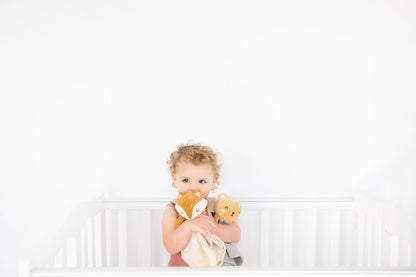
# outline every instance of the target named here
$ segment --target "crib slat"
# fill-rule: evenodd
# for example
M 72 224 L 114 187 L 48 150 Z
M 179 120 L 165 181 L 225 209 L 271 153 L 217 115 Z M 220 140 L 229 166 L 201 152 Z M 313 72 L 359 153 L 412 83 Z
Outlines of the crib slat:
M 340 213 L 339 209 L 333 209 L 331 210 L 330 211 L 330 223 L 331 221 L 330 228 L 331 228 L 330 235 L 330 264 L 334 266 L 338 266 L 339 264 L 339 233 L 340 217 Z
M 101 213 L 100 213 L 95 216 L 94 217 L 94 249 L 95 267 L 102 267 L 102 218 Z
M 391 235 L 385 231 L 384 232 L 384 244 L 383 242 L 384 250 L 383 265 L 386 266 L 390 266 L 391 264 Z
M 127 265 L 127 211 L 124 209 L 120 209 L 118 212 L 118 233 L 119 253 L 119 266 L 122 267 L 126 267 Z
M 391 237 L 391 245 L 390 252 L 391 250 L 390 260 L 391 258 L 390 265 L 393 266 L 398 266 L 399 264 L 399 237 L 395 235 Z
M 167 251 L 163 251 L 162 255 L 162 259 L 161 263 L 162 262 L 161 266 L 164 266 L 168 264 L 169 260 L 169 255 Z
M 144 224 L 142 224 L 143 238 L 143 243 L 142 248 L 144 251 L 142 252 L 143 256 L 143 258 L 144 266 L 151 266 L 152 261 L 151 256 L 152 255 L 151 250 L 151 242 L 152 238 L 151 229 L 151 219 L 150 210 L 147 209 L 142 211 L 142 219 Z
M 381 266 L 381 262 L 382 254 L 381 256 L 382 238 L 382 227 L 380 222 L 378 221 L 376 221 L 375 225 L 375 229 L 374 233 L 375 237 L 374 238 L 375 243 L 374 248 L 374 265 L 377 266 Z
M 365 259 L 364 263 L 368 266 L 371 265 L 371 256 L 372 252 L 371 241 L 373 229 L 373 217 L 369 216 L 367 216 L 366 219 L 366 225 L 365 236 L 365 244 L 364 255 Z
M 91 217 L 90 216 L 87 220 L 86 227 L 87 230 L 86 230 L 87 256 L 87 266 L 89 267 L 93 267 L 94 265 L 94 238 L 93 221 Z
M 411 244 L 408 244 L 407 247 L 407 253 L 406 266 L 410 266 L 408 267 L 412 266 L 412 249 Z
M 292 254 L 293 248 L 292 250 L 293 240 L 293 209 L 285 209 L 284 212 L 284 227 L 283 225 L 284 231 L 284 265 L 287 266 L 291 266 L 293 262 Z
M 340 212 L 340 261 L 339 266 L 352 266 L 353 262 L 352 256 L 354 252 L 354 244 L 353 223 L 353 213 L 349 210 L 345 209 L 341 209 Z
M 30 270 L 31 272 L 30 265 L 29 261 L 25 260 L 20 262 L 19 263 L 19 271 L 18 269 L 19 274 L 18 277 L 30 277 L 31 275 Z
M 308 230 L 307 239 L 307 265 L 310 266 L 315 266 L 316 260 L 316 218 L 317 212 L 315 208 L 310 208 L 308 212 L 307 219 L 307 226 Z
M 357 263 L 358 266 L 363 266 L 364 258 L 364 233 L 365 221 L 365 217 L 362 213 L 358 213 L 357 216 L 357 247 L 356 251 Z
M 247 257 L 246 248 L 247 237 L 247 233 L 246 231 L 242 231 L 241 234 L 241 240 L 239 244 L 240 248 L 242 252 L 243 257 Z M 237 220 L 239 223 L 241 231 L 242 230 L 246 230 L 247 214 L 247 210 L 244 210 L 244 211 Z M 243 209 L 245 208 L 244 206 Z
M 81 253 L 81 267 L 85 268 L 87 264 L 86 259 L 86 236 L 85 227 L 83 227 L 81 231 L 80 237 L 81 241 L 80 243 Z
M 55 268 L 59 268 L 63 267 L 63 249 L 61 248 L 57 253 L 54 258 L 54 266 Z
M 67 239 L 66 248 L 67 251 L 66 262 L 67 267 L 72 268 L 76 267 L 77 265 L 77 259 L 76 238 L 72 237 L 71 237 Z
M 111 238 L 112 234 L 111 229 L 112 224 L 111 215 L 111 210 L 109 209 L 105 209 L 105 239 L 106 241 L 105 245 L 106 259 L 106 263 L 107 267 L 110 267 L 114 265 L 112 259 L 112 242 Z
M 403 256 L 403 266 L 411 266 L 411 248 L 408 242 L 404 241 L 403 244 L 402 254 Z
M 269 227 L 270 216 L 270 212 L 268 208 L 264 208 L 261 210 L 260 231 L 260 265 L 263 266 L 268 266 L 269 264 L 269 246 L 270 242 L 269 237 L 269 233 L 270 225 Z

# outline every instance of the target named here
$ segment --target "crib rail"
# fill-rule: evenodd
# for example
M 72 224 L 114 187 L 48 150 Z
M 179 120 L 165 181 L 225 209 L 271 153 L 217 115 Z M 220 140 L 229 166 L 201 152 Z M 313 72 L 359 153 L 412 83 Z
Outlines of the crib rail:
M 408 274 L 416 264 L 414 229 L 402 222 L 401 229 L 394 228 L 394 219 L 380 216 L 376 203 L 359 201 L 351 199 L 246 199 L 242 201 L 243 211 L 238 221 L 242 231 L 242 238 L 239 245 L 245 260 L 243 268 L 277 268 L 274 272 L 280 274 L 278 268 L 307 268 L 321 269 L 327 267 L 334 267 L 339 274 L 342 268 L 346 268 L 345 273 L 357 266 L 362 269 L 379 268 L 383 266 L 394 267 L 394 274 Z M 161 223 L 163 211 L 169 201 L 165 199 L 153 200 L 112 200 L 105 199 L 81 205 L 72 214 L 63 230 L 43 253 L 38 253 L 29 261 L 23 261 L 20 265 L 20 277 L 39 276 L 111 276 L 112 272 L 123 275 L 142 275 L 142 270 L 148 267 L 159 267 L 167 265 L 169 257 L 162 244 Z M 290 271 L 296 276 L 315 274 L 317 270 L 307 271 Z M 379 270 L 367 271 L 358 276 L 368 276 L 376 274 Z M 272 274 L 270 270 L 262 272 L 262 275 Z M 129 269 L 140 268 L 137 272 Z M 328 275 L 332 274 L 330 269 Z
M 171 268 L 154 267 L 152 268 L 130 268 L 90 269 L 78 270 L 58 269 L 46 271 L 37 270 L 32 273 L 33 277 L 99 277 L 148 276 L 214 276 L 218 277 L 239 276 L 252 277 L 259 276 L 278 276 L 301 277 L 325 276 L 328 277 L 334 276 L 339 277 L 373 277 L 377 276 L 400 277 L 405 277 L 416 276 L 416 269 L 409 270 L 408 268 L 393 268 L 389 267 L 385 268 L 350 268 L 346 269 L 340 268 L 300 269 L 264 268 L 243 267 L 237 268 Z

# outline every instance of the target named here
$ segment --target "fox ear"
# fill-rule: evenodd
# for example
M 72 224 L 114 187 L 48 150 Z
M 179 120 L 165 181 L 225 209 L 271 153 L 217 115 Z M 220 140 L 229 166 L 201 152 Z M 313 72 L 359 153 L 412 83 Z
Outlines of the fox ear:
M 201 192 L 199 189 L 195 194 L 196 196 L 201 197 Z
M 183 195 L 184 194 L 180 193 L 177 198 L 178 199 L 180 199 Z

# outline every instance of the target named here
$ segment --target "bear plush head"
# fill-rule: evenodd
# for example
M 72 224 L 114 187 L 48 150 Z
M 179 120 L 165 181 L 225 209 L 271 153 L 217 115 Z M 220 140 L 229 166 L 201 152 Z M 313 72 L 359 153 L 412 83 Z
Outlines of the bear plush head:
M 220 193 L 218 197 L 215 206 L 215 212 L 216 214 L 214 218 L 218 223 L 218 218 L 220 218 L 228 222 L 231 222 L 237 219 L 241 212 L 241 201 L 224 193 Z

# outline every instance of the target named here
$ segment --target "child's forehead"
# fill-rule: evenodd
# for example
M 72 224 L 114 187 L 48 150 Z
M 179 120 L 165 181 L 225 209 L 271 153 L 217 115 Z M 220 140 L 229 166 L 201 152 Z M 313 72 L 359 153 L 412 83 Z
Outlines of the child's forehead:
M 209 177 L 214 174 L 213 169 L 212 171 L 212 166 L 208 164 L 200 164 L 196 165 L 192 163 L 188 162 L 179 162 L 176 166 L 176 171 L 178 175 L 182 175 L 188 177 Z

